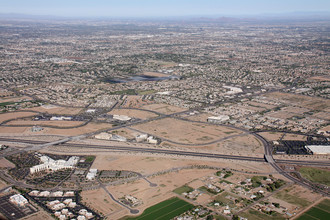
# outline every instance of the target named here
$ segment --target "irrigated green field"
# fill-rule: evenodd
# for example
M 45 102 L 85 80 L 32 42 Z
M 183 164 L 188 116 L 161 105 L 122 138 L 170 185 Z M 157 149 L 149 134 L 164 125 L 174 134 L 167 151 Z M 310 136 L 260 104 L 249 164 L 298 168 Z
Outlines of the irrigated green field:
M 176 197 L 172 198 L 164 201 L 146 209 L 140 216 L 136 217 L 126 217 L 123 219 L 128 220 L 166 220 L 171 219 L 195 207 L 191 204 L 187 202 Z
M 311 220 L 309 219 L 316 220 L 326 220 L 330 219 L 330 200 L 328 199 L 326 199 L 322 201 L 322 202 L 315 206 L 311 208 L 300 216 L 297 220 Z

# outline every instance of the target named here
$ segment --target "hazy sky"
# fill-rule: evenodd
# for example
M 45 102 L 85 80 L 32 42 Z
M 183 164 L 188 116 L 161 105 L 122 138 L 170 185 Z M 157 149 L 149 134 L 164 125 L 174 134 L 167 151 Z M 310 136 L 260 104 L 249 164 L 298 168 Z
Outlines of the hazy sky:
M 176 16 L 199 15 L 245 15 L 271 13 L 277 13 L 303 11 L 330 11 L 330 0 L 0 0 L 0 13 L 18 13 L 40 15 L 77 16 L 84 16 L 89 17 L 94 16 L 121 17 L 139 17 L 162 16 Z

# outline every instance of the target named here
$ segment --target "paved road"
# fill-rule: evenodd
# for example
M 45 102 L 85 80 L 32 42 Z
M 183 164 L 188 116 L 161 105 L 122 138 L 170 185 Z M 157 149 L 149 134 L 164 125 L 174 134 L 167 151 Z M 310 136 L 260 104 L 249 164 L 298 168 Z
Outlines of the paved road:
M 127 147 L 123 146 L 99 145 L 80 144 L 64 143 L 60 145 L 75 148 L 89 148 L 102 149 L 112 151 L 134 152 L 147 153 L 161 154 L 174 155 L 196 157 L 222 159 L 245 160 L 250 161 L 261 162 L 265 162 L 264 158 L 253 157 L 232 155 L 228 155 L 213 153 L 204 153 L 200 152 L 171 150 L 167 149 L 151 148 L 135 147 L 131 146 Z M 311 165 L 330 166 L 330 162 L 326 161 L 307 161 L 285 160 L 272 161 L 274 162 L 287 163 L 301 165 Z M 28 150 L 40 148 L 39 145 L 42 147 L 45 146 L 46 141 L 36 141 L 8 138 L 0 138 L 0 141 L 20 143 L 37 144 L 36 148 L 27 148 Z M 268 147 L 265 150 L 269 156 L 271 154 L 271 150 L 267 144 Z M 54 142 L 52 142 L 47 144 L 50 146 Z M 268 143 L 263 139 L 264 144 Z M 59 141 L 55 143 L 62 143 L 62 141 Z M 7 154 L 0 156 L 0 158 L 5 156 Z M 270 160 L 274 160 L 271 156 Z M 12 151 L 7 153 L 12 154 Z

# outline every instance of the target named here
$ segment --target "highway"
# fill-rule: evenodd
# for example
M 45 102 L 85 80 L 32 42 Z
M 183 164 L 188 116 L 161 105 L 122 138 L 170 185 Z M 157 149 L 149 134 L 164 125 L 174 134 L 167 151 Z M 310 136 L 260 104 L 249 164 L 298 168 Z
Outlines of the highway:
M 78 144 L 69 143 L 65 143 L 61 140 L 56 142 L 51 142 L 61 144 L 61 146 L 65 146 L 73 148 L 100 149 L 112 151 L 127 152 L 147 153 L 156 154 L 174 155 L 181 156 L 185 156 L 203 158 L 224 159 L 241 160 L 259 162 L 266 162 L 265 158 L 257 157 L 241 156 L 233 155 L 229 155 L 214 153 L 199 152 L 179 150 L 175 150 L 155 148 L 150 148 L 127 146 L 128 147 L 122 146 L 100 145 Z M 28 147 L 21 150 L 29 149 L 33 149 L 40 148 L 39 146 L 46 146 L 44 145 L 50 146 L 50 143 L 44 141 L 28 140 L 8 138 L 0 138 L 0 141 L 6 142 L 21 143 L 36 145 L 36 147 Z M 330 162 L 324 161 L 309 161 L 287 160 L 274 160 L 273 162 L 301 165 L 330 166 Z M 268 155 L 272 152 L 267 146 L 267 151 Z M 4 157 L 5 154 L 0 157 Z

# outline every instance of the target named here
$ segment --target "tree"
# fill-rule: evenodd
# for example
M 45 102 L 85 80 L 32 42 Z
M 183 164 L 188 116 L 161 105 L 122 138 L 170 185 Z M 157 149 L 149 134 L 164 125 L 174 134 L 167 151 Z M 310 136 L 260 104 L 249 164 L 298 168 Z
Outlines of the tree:
M 208 215 L 206 219 L 207 220 L 213 220 L 213 215 Z
M 233 215 L 232 220 L 240 220 L 240 219 L 237 215 Z

